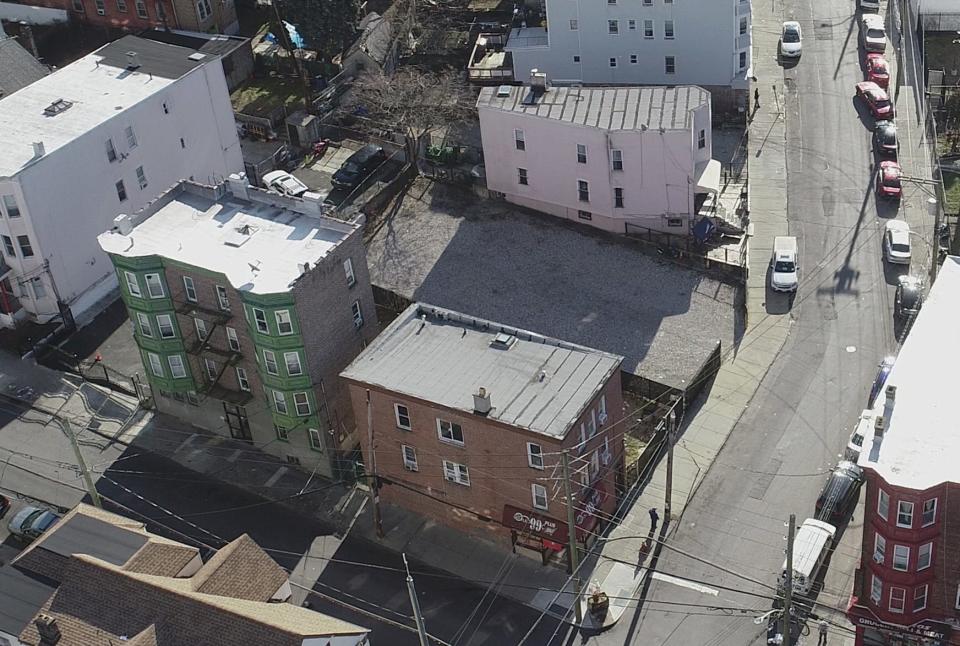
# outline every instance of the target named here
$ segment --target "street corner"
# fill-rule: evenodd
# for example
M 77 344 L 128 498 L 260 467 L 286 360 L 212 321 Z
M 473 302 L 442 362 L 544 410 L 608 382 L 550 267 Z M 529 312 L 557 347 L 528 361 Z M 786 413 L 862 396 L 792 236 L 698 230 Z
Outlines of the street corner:
M 628 608 L 637 607 L 637 598 L 650 569 L 641 563 L 633 566 L 617 561 L 602 580 L 592 582 L 579 599 L 581 620 L 580 627 L 583 631 L 599 633 L 607 630 L 616 625 Z

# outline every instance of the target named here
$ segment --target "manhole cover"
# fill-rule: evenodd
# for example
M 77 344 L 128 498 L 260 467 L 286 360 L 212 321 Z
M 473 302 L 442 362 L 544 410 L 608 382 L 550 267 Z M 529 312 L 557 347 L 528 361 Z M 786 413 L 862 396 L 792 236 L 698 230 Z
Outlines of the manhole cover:
M 814 27 L 815 40 L 833 40 L 833 26 L 829 23 L 820 23 Z

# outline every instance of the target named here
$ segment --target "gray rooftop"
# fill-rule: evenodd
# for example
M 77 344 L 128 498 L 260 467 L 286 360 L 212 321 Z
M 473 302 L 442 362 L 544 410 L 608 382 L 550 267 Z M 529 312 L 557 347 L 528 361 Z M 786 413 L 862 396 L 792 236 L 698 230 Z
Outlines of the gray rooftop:
M 46 67 L 38 61 L 12 37 L 5 37 L 0 27 L 0 98 L 7 96 L 43 77 L 49 73 Z
M 710 92 L 697 86 L 599 87 L 550 87 L 538 94 L 529 86 L 482 87 L 476 107 L 503 110 L 608 130 L 634 130 L 643 128 L 668 129 L 690 129 L 692 122 L 691 111 L 710 103 Z
M 473 413 L 473 396 L 482 386 L 490 395 L 492 408 L 487 418 L 561 439 L 620 365 L 622 357 L 425 304 L 414 304 L 402 313 L 341 375 L 346 378 L 469 413 Z M 497 347 L 491 343 L 501 333 L 515 338 L 510 348 Z
M 219 34 L 207 34 L 177 30 L 148 29 L 138 33 L 141 38 L 195 50 L 199 52 L 216 56 L 223 56 L 248 43 L 249 39 L 243 37 Z
M 118 566 L 125 564 L 149 539 L 145 534 L 134 532 L 91 516 L 77 514 L 59 522 L 54 531 L 49 532 L 40 545 L 44 549 L 68 558 L 75 554 L 86 554 Z
M 100 48 L 95 53 L 101 57 L 100 64 L 122 69 L 126 69 L 128 63 L 127 52 L 134 52 L 138 54 L 140 66 L 136 71 L 141 74 L 147 74 L 173 80 L 178 79 L 193 69 L 207 62 L 213 58 L 194 60 L 189 57 L 194 53 L 191 49 L 136 36 L 127 35 Z
M 56 589 L 56 583 L 24 571 L 10 564 L 0 567 L 0 632 L 16 636 L 26 627 Z

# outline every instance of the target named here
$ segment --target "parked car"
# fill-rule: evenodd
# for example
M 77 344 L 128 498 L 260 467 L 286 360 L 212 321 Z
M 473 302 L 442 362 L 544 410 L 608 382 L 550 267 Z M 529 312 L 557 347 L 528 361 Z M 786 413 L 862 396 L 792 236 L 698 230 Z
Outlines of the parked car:
M 885 57 L 880 53 L 873 52 L 867 54 L 865 62 L 865 80 L 876 83 L 880 87 L 886 89 L 889 84 L 889 64 Z
M 894 122 L 889 120 L 880 120 L 875 123 L 873 139 L 875 152 L 879 155 L 890 156 L 896 156 L 898 152 L 897 128 Z
M 872 407 L 879 394 L 882 390 L 895 362 L 895 357 L 889 356 L 882 360 L 878 367 L 878 372 L 871 387 L 871 390 L 868 397 L 868 407 Z
M 886 91 L 875 83 L 870 81 L 864 81 L 856 84 L 856 95 L 864 101 L 874 117 L 878 119 L 888 119 L 893 117 L 894 113 L 893 105 Z
M 906 222 L 899 220 L 891 220 L 886 223 L 885 229 L 883 247 L 886 261 L 895 264 L 909 264 L 911 260 L 911 253 L 910 230 L 909 226 Z
M 899 199 L 902 191 L 901 182 L 901 166 L 895 161 L 887 160 L 880 162 L 877 168 L 876 185 L 876 190 L 877 196 L 882 198 Z
M 8 525 L 9 533 L 22 540 L 31 541 L 37 538 L 60 519 L 58 515 L 45 509 L 34 506 L 26 506 L 13 516 Z
M 770 286 L 774 291 L 783 292 L 795 292 L 798 287 L 798 271 L 797 238 L 792 236 L 776 236 L 774 240 L 771 262 Z
M 881 53 L 885 51 L 886 43 L 886 35 L 883 17 L 877 14 L 864 14 L 861 16 L 860 29 L 860 40 L 866 52 L 877 52 Z
M 332 182 L 335 187 L 346 189 L 352 189 L 361 184 L 373 170 L 386 160 L 386 153 L 382 147 L 374 144 L 367 144 L 359 150 L 353 153 L 333 175 Z
M 861 412 L 856 425 L 848 441 L 844 454 L 844 459 L 856 463 L 862 450 L 863 443 L 867 433 L 874 423 L 874 417 L 871 409 L 866 409 Z
M 923 285 L 922 280 L 914 276 L 900 276 L 896 291 L 894 313 L 897 318 L 911 320 L 919 313 L 923 303 Z
M 836 526 L 842 524 L 855 506 L 859 498 L 859 491 L 864 479 L 862 469 L 853 462 L 844 460 L 840 462 L 833 470 L 818 498 L 816 504 L 816 519 Z
M 782 57 L 789 57 L 793 58 L 801 56 L 802 40 L 802 33 L 800 23 L 793 21 L 788 21 L 783 23 L 782 28 L 782 33 L 780 41 L 780 53 Z
M 299 197 L 308 192 L 309 188 L 297 178 L 286 171 L 280 170 L 276 170 L 265 174 L 262 179 L 264 187 L 284 195 L 295 197 Z
M 3 518 L 9 510 L 11 505 L 11 501 L 6 497 L 0 494 L 0 518 Z

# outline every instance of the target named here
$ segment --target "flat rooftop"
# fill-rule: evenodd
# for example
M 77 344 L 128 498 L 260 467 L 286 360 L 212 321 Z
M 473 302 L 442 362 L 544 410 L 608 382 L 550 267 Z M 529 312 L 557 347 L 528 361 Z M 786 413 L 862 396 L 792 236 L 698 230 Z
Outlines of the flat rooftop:
M 960 435 L 953 401 L 956 396 L 956 371 L 960 361 L 960 343 L 951 342 L 960 324 L 960 257 L 951 256 L 946 258 L 935 282 L 900 351 L 886 383 L 898 387 L 882 440 L 876 442 L 872 425 L 868 430 L 858 462 L 861 467 L 872 469 L 889 484 L 916 490 L 924 490 L 945 482 L 960 483 L 960 463 L 956 460 L 960 452 Z M 875 414 L 883 414 L 886 407 L 886 394 L 882 391 L 873 408 Z
M 33 142 L 43 142 L 47 156 L 101 124 L 122 114 L 125 110 L 162 90 L 195 68 L 215 58 L 206 54 L 202 60 L 191 60 L 189 56 L 196 54 L 194 50 L 132 36 L 124 36 L 16 92 L 0 102 L 0 130 L 3 134 L 3 143 L 0 147 L 0 176 L 13 176 L 34 159 Z M 56 114 L 44 113 L 46 109 L 59 100 L 71 103 L 68 108 Z M 141 66 L 134 70 L 127 70 L 127 52 L 136 52 Z
M 607 130 L 669 129 L 690 129 L 692 122 L 691 111 L 710 103 L 710 92 L 697 86 L 591 87 L 548 87 L 544 93 L 536 93 L 528 86 L 503 85 L 498 87 L 485 87 L 481 89 L 477 103 L 478 108 L 496 109 Z
M 492 409 L 486 418 L 561 439 L 621 364 L 622 357 L 426 304 L 414 304 L 409 307 L 360 354 L 342 373 L 343 377 L 469 413 L 474 411 L 473 395 L 482 387 L 490 394 Z M 508 339 L 507 344 L 497 344 L 494 339 Z
M 286 292 L 303 271 L 301 267 L 304 263 L 315 265 L 359 226 L 317 215 L 305 214 L 276 204 L 284 200 L 299 201 L 294 198 L 284 198 L 250 187 L 250 199 L 241 199 L 225 190 L 216 198 L 215 188 L 184 181 L 133 217 L 134 228 L 127 236 L 114 229 L 97 236 L 101 247 L 108 253 L 126 257 L 158 256 L 223 274 L 236 289 L 258 294 Z

